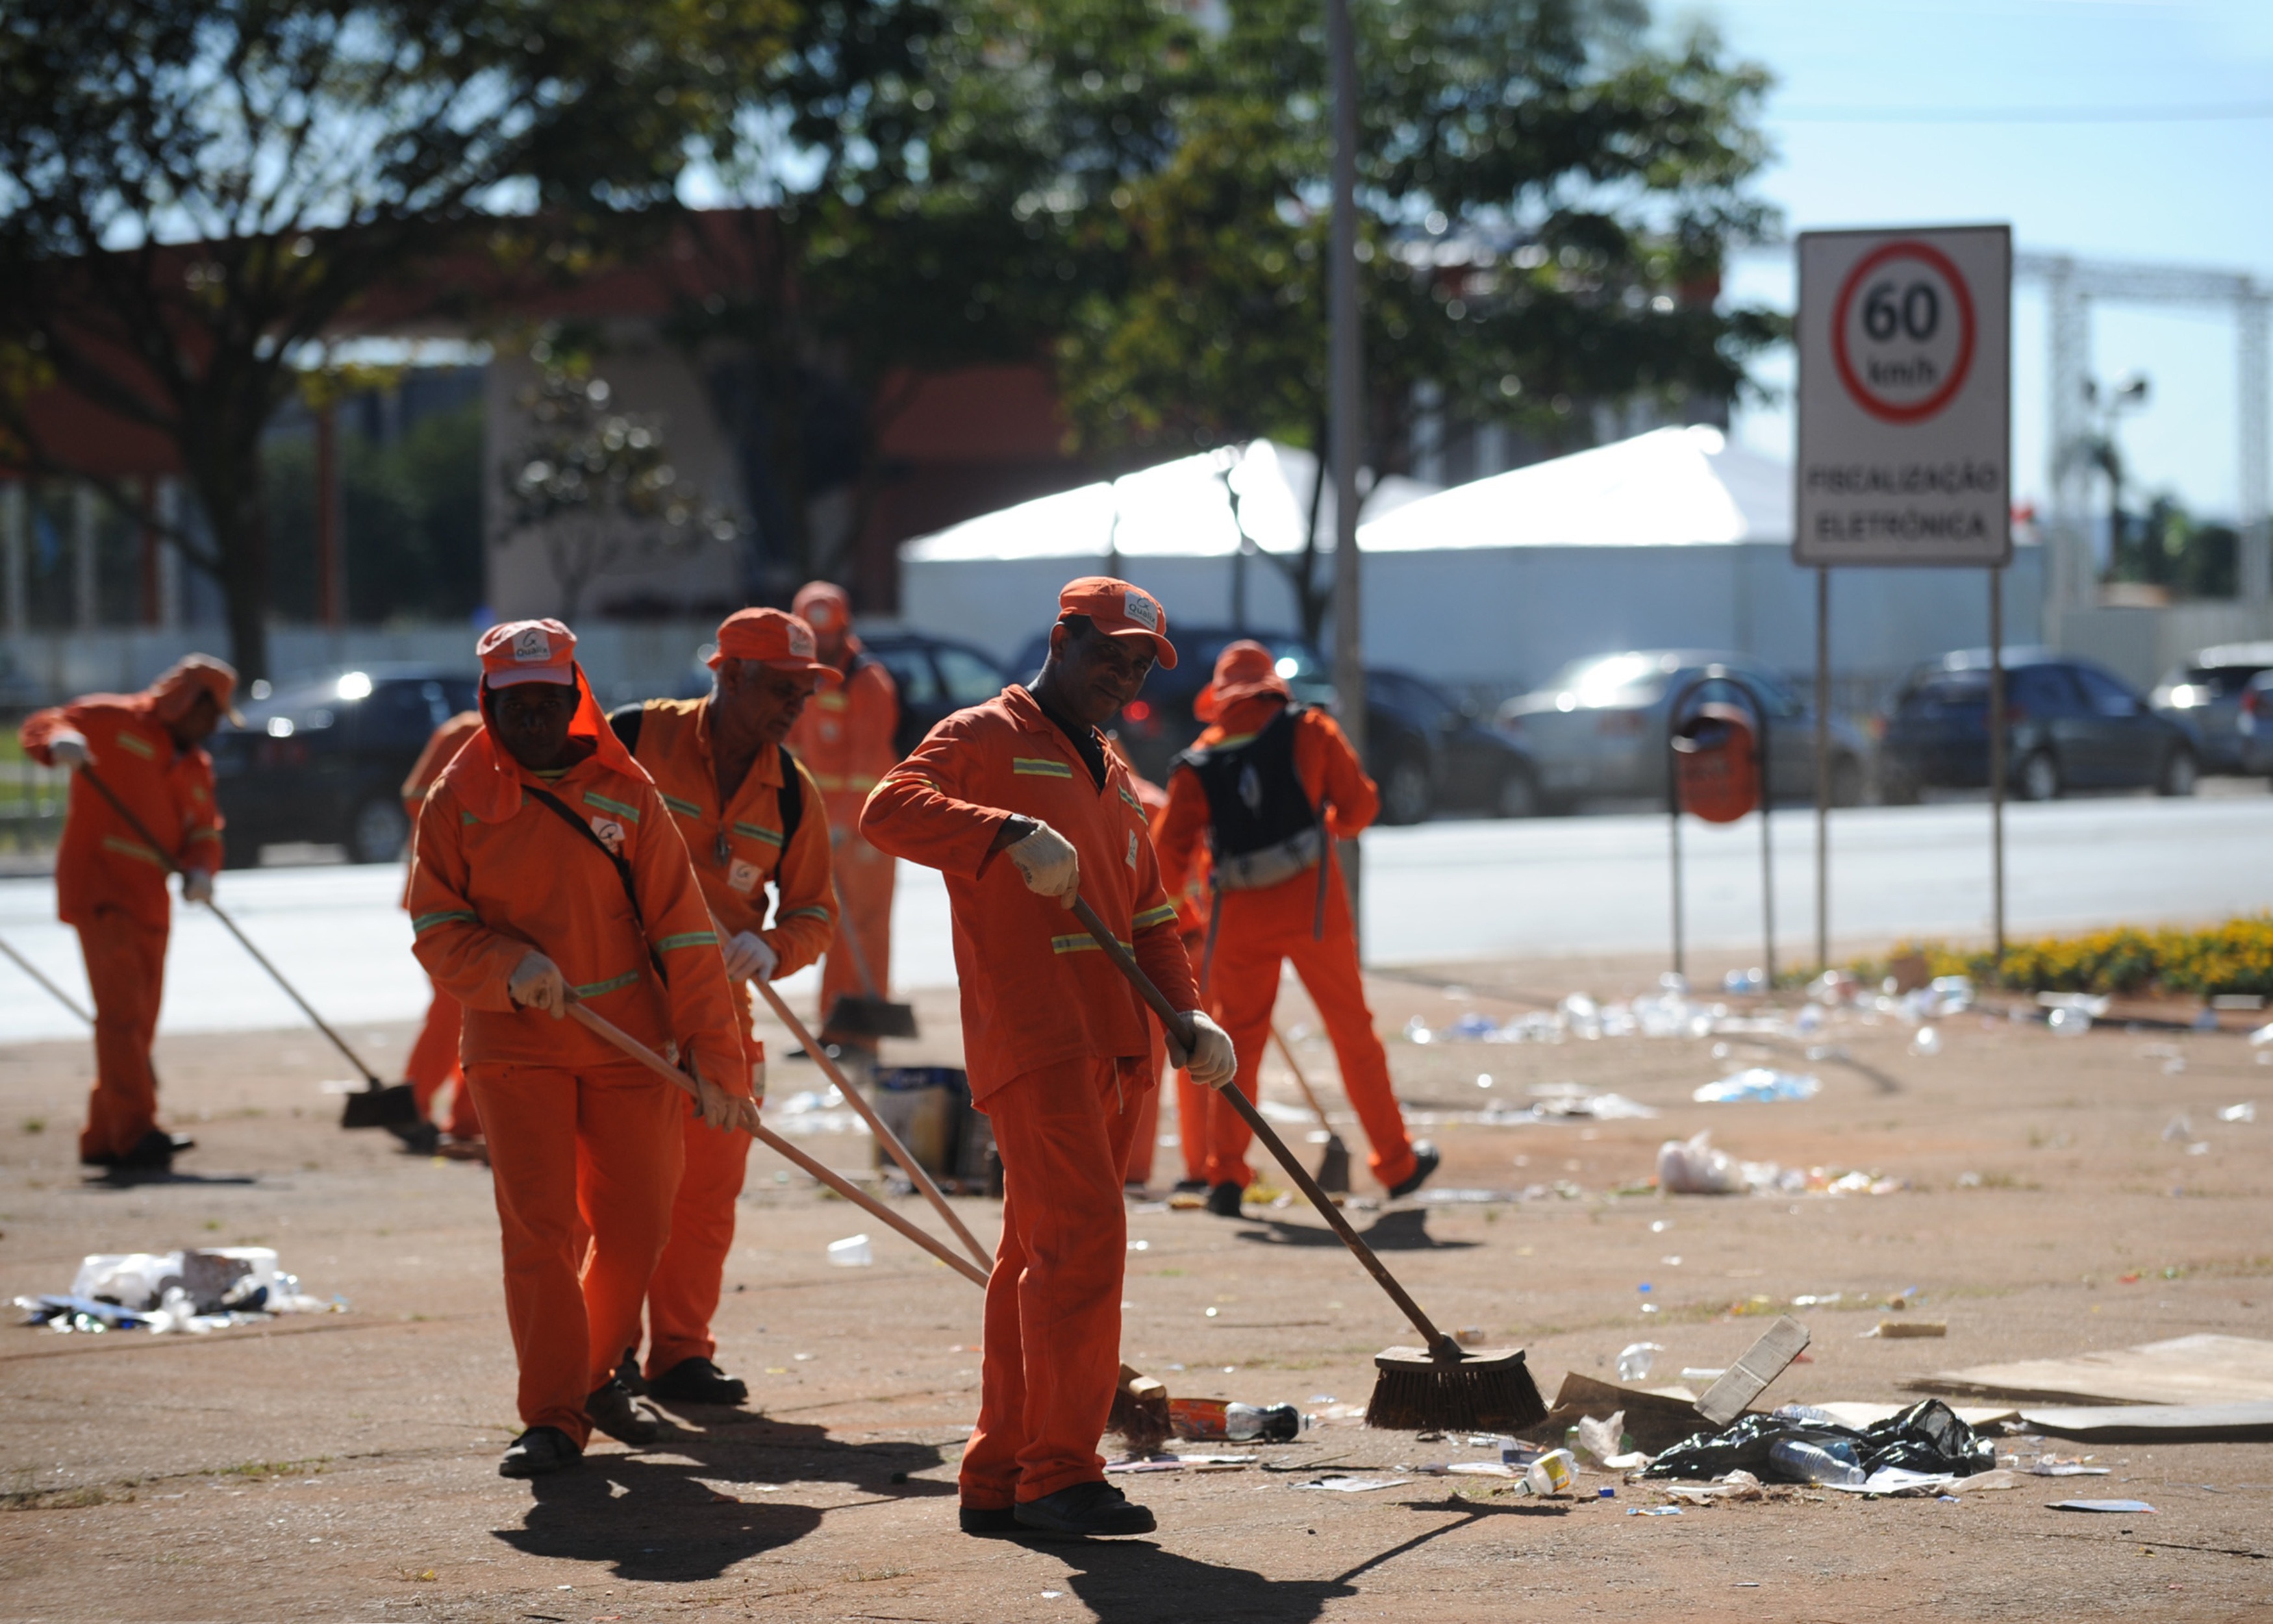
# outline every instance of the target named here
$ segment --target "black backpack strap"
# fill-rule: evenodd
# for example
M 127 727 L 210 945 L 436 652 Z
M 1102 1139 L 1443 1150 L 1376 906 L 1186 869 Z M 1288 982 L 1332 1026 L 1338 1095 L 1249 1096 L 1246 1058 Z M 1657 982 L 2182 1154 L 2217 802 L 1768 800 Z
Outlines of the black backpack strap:
M 777 795 L 783 846 L 784 854 L 801 821 L 804 805 L 802 776 L 798 760 L 784 745 L 777 745 L 779 766 L 783 782 Z
M 611 729 L 628 753 L 635 755 L 641 733 L 645 707 L 643 702 L 623 706 L 610 713 L 607 719 Z
M 668 986 L 668 975 L 657 951 L 648 939 L 643 916 L 637 895 L 634 876 L 629 862 L 608 847 L 582 819 L 557 797 L 536 785 L 523 783 L 524 790 L 574 829 L 615 867 L 635 921 L 647 947 L 649 958 L 660 981 Z

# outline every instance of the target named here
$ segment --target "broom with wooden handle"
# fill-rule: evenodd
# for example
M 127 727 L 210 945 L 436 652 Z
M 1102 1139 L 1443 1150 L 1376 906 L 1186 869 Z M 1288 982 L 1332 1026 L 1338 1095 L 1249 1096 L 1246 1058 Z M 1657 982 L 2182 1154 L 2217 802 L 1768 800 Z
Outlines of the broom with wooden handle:
M 1518 1349 L 1463 1349 L 1454 1338 L 1440 1330 L 1365 1243 L 1251 1102 L 1234 1086 L 1219 1090 L 1420 1334 L 1423 1346 L 1388 1348 L 1377 1356 L 1377 1381 L 1366 1418 L 1369 1426 L 1398 1430 L 1436 1429 L 1515 1431 L 1538 1424 L 1549 1411 Z M 1076 894 L 1071 907 L 1083 925 L 1158 1015 L 1169 1035 L 1189 1052 L 1196 1037 L 1189 1016 L 1175 1010 L 1085 900 Z
M 1323 1107 L 1296 1059 L 1285 1036 L 1273 1022 L 1270 1035 L 1309 1105 L 1326 1134 L 1325 1148 L 1316 1178 L 1320 1187 L 1328 1193 L 1347 1194 L 1350 1190 L 1351 1163 L 1347 1148 L 1332 1127 Z
M 746 1131 L 761 1142 L 980 1286 L 986 1285 L 988 1275 L 828 1168 L 761 1125 L 744 1125 Z M 659 1054 L 589 1008 L 573 992 L 567 993 L 566 1014 L 605 1041 L 699 1100 L 699 1091 L 693 1079 Z

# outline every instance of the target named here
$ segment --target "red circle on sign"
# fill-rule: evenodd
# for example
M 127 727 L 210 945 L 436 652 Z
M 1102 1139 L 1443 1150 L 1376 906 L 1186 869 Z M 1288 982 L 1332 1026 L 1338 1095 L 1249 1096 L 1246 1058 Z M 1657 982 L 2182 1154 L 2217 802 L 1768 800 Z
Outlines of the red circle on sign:
M 1842 284 L 1834 308 L 1832 338 L 1834 363 L 1849 394 L 1867 413 L 1889 423 L 1910 423 L 1932 416 L 1950 402 L 1968 378 L 1976 344 L 1976 317 L 1968 283 L 1947 256 L 1929 243 L 1912 239 L 1883 244 L 1858 263 Z M 1854 370 L 1848 348 L 1846 321 L 1856 291 L 1867 274 L 1888 260 L 1906 258 L 1924 262 L 1943 276 L 1954 296 L 1960 318 L 1960 342 L 1950 378 L 1931 396 L 1909 405 L 1897 405 L 1882 400 L 1869 392 Z

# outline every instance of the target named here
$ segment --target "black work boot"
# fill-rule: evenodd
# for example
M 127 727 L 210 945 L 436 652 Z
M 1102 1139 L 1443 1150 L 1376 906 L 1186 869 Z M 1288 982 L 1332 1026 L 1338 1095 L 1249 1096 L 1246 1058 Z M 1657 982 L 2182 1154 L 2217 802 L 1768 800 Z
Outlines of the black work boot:
M 499 1463 L 499 1475 L 510 1478 L 525 1478 L 545 1475 L 574 1464 L 581 1458 L 581 1449 L 559 1429 L 541 1426 L 527 1430 L 509 1446 Z
M 1399 1198 L 1413 1194 L 1437 1170 L 1441 1163 L 1441 1154 L 1432 1142 L 1422 1141 L 1414 1142 L 1413 1147 L 1416 1162 L 1414 1169 L 1407 1177 L 1391 1187 L 1388 1193 L 1392 1199 Z
M 999 1537 L 1015 1535 L 1023 1530 L 1015 1510 L 1009 1508 L 979 1508 L 965 1505 L 959 1507 L 959 1525 L 961 1532 L 978 1537 Z
M 658 1434 L 657 1422 L 636 1408 L 628 1391 L 613 1378 L 587 1396 L 586 1413 L 595 1427 L 619 1441 L 636 1446 L 652 1443 Z
M 615 1381 L 634 1397 L 648 1396 L 649 1387 L 641 1371 L 636 1349 L 627 1347 L 615 1372 Z
M 683 1403 L 730 1406 L 743 1404 L 749 1393 L 746 1381 L 725 1375 L 711 1359 L 697 1357 L 682 1360 L 645 1384 L 647 1394 L 656 1398 Z
M 134 1146 L 118 1156 L 111 1165 L 118 1171 L 165 1173 L 169 1171 L 176 1153 L 194 1147 L 194 1141 L 170 1134 L 162 1129 L 154 1128 L 145 1134 Z
M 1215 1216 L 1234 1218 L 1241 1216 L 1244 1187 L 1238 1184 L 1227 1181 L 1214 1185 L 1208 1193 L 1207 1210 Z
M 1020 1527 L 1033 1533 L 1065 1538 L 1126 1536 L 1154 1532 L 1158 1523 L 1149 1509 L 1129 1501 L 1119 1488 L 1100 1481 L 1083 1482 L 1016 1507 L 1014 1515 Z

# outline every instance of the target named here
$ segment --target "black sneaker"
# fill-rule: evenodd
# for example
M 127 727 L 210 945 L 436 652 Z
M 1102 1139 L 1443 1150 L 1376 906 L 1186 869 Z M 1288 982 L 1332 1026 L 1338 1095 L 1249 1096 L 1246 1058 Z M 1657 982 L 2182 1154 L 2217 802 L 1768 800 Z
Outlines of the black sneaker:
M 627 1347 L 615 1373 L 615 1381 L 634 1397 L 648 1396 L 649 1387 L 640 1369 L 636 1349 Z
M 163 1172 L 169 1171 L 174 1156 L 180 1150 L 193 1148 L 194 1141 L 171 1134 L 161 1129 L 152 1128 L 131 1149 L 116 1157 L 111 1165 L 120 1171 Z
M 1129 1501 L 1119 1488 L 1100 1481 L 1084 1482 L 1016 1507 L 1014 1515 L 1018 1527 L 1031 1532 L 1066 1538 L 1107 1537 L 1144 1534 L 1154 1531 L 1158 1523 L 1149 1509 Z
M 575 1464 L 581 1456 L 581 1449 L 561 1431 L 549 1426 L 535 1426 L 525 1432 L 510 1445 L 499 1464 L 499 1475 L 510 1478 L 527 1478 L 548 1474 Z
M 1024 1530 L 1014 1509 L 970 1507 L 966 1505 L 959 1508 L 959 1527 L 964 1534 L 979 1537 L 999 1537 L 1015 1535 Z
M 1205 1179 L 1193 1179 L 1188 1178 L 1175 1181 L 1171 1193 L 1176 1194 L 1204 1194 L 1211 1187 Z
M 725 1406 L 741 1405 L 747 1400 L 748 1391 L 746 1381 L 725 1375 L 713 1361 L 700 1357 L 685 1359 L 645 1384 L 646 1392 L 653 1397 L 677 1402 Z
M 431 1121 L 419 1120 L 412 1123 L 386 1125 L 387 1131 L 400 1141 L 406 1153 L 421 1156 L 432 1156 L 439 1149 L 441 1138 L 440 1130 Z
M 634 1407 L 630 1393 L 613 1378 L 587 1396 L 586 1413 L 595 1427 L 619 1441 L 636 1446 L 652 1443 L 658 1434 L 657 1422 Z
M 1422 1141 L 1413 1145 L 1416 1164 L 1414 1171 L 1405 1179 L 1391 1187 L 1388 1193 L 1392 1199 L 1400 1198 L 1414 1192 L 1437 1170 L 1441 1163 L 1441 1154 L 1432 1142 Z
M 1215 1216 L 1234 1218 L 1241 1216 L 1244 1187 L 1238 1184 L 1227 1181 L 1212 1186 L 1208 1194 L 1206 1209 Z

